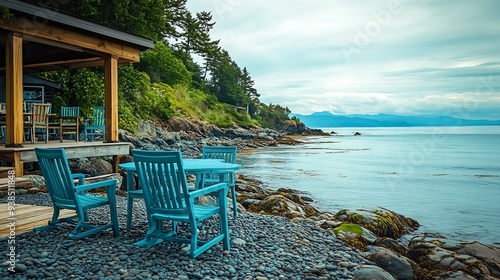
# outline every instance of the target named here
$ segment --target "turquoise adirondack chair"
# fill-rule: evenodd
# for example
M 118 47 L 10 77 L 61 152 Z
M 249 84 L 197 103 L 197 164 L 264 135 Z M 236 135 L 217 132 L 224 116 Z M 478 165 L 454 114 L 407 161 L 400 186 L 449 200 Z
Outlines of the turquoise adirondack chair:
M 90 120 L 86 120 L 85 122 L 84 135 L 84 142 L 87 142 L 87 138 L 88 139 L 92 142 L 94 141 L 94 137 L 97 136 L 101 136 L 104 142 L 105 128 L 105 115 L 104 106 L 94 106 L 93 109 L 92 113 L 92 117 Z M 88 122 L 89 121 L 91 122 L 90 126 Z
M 223 183 L 218 184 L 194 191 L 189 192 L 182 161 L 181 151 L 154 151 L 132 150 L 132 154 L 144 196 L 148 219 L 149 228 L 144 239 L 134 244 L 148 248 L 164 240 L 190 244 L 190 257 L 195 258 L 220 241 L 222 241 L 224 250 L 230 250 L 229 234 L 226 204 L 227 184 Z M 198 230 L 204 220 L 215 215 L 219 215 L 220 228 L 219 234 L 209 240 L 200 240 Z M 194 202 L 198 197 L 211 194 L 217 196 L 217 206 L 196 205 Z M 176 236 L 178 222 L 188 223 L 190 227 L 190 238 L 184 238 Z M 163 221 L 172 221 L 172 230 L 164 232 Z
M 236 160 L 237 148 L 236 146 L 204 146 L 202 150 L 202 159 L 220 159 L 226 162 L 231 163 L 235 163 Z M 237 215 L 237 205 L 234 174 L 234 170 L 224 174 L 208 174 L 201 178 L 200 179 L 202 180 L 201 184 L 208 185 L 221 182 L 220 176 L 223 176 L 223 182 L 226 182 L 231 189 L 233 211 L 235 218 Z
M 119 226 L 117 217 L 115 191 L 116 193 L 116 180 L 108 180 L 87 184 L 83 184 L 83 178 L 82 174 L 71 175 L 65 151 L 63 148 L 35 148 L 35 152 L 44 177 L 47 188 L 53 204 L 53 215 L 47 226 L 39 227 L 34 229 L 36 232 L 53 228 L 59 223 L 64 222 L 75 224 L 75 228 L 69 235 L 70 238 L 82 238 L 92 234 L 112 227 L 115 238 L 119 236 Z M 103 225 L 93 225 L 89 223 L 88 210 L 99 207 L 107 206 L 109 204 L 110 212 L 110 223 Z M 61 209 L 68 209 L 77 211 L 75 216 L 59 219 L 59 213 Z M 85 191 L 104 187 L 106 191 L 107 196 L 102 196 L 86 194 Z M 79 185 L 75 186 L 74 179 L 79 179 Z

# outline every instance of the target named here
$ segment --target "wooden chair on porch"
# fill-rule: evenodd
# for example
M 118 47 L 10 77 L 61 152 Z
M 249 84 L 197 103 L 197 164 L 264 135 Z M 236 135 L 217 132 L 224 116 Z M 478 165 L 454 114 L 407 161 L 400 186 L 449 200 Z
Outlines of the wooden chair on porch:
M 108 180 L 87 184 L 83 184 L 83 178 L 80 174 L 72 175 L 70 171 L 68 162 L 64 148 L 35 148 L 35 152 L 46 183 L 47 188 L 53 204 L 53 215 L 47 226 L 35 228 L 34 231 L 40 231 L 54 228 L 58 223 L 65 222 L 75 224 L 75 228 L 69 235 L 70 238 L 82 238 L 91 234 L 110 228 L 112 228 L 115 237 L 119 236 L 119 226 L 117 216 L 115 192 L 116 192 L 116 180 Z M 109 205 L 110 211 L 110 223 L 102 225 L 94 225 L 89 223 L 88 210 Z M 59 213 L 61 209 L 68 209 L 76 211 L 76 215 L 68 218 L 59 219 Z M 106 196 L 92 195 L 84 192 L 95 189 L 104 188 L 106 192 Z M 79 178 L 79 185 L 75 186 L 74 180 Z
M 49 134 L 49 116 L 51 108 L 51 104 L 48 103 L 44 104 L 36 103 L 31 104 L 31 111 L 28 117 L 28 121 L 25 124 L 25 128 L 29 128 L 30 130 L 31 143 L 35 143 L 37 138 L 36 135 L 41 133 L 43 138 L 46 144 L 48 142 Z
M 148 248 L 164 240 L 190 244 L 190 257 L 195 258 L 222 240 L 223 250 L 230 250 L 230 245 L 226 205 L 227 183 L 216 184 L 202 189 L 189 192 L 180 151 L 154 151 L 132 150 L 132 154 L 144 196 L 147 213 L 149 227 L 144 239 L 134 244 Z M 215 215 L 219 216 L 220 227 L 219 232 L 210 234 L 212 238 L 208 240 L 199 240 L 199 233 L 198 228 L 204 220 Z M 195 201 L 199 196 L 212 194 L 217 197 L 217 205 L 213 206 L 201 205 L 196 205 Z M 176 235 L 178 222 L 188 223 L 190 231 L 187 238 Z M 172 231 L 164 231 L 163 221 L 172 221 Z
M 105 116 L 104 115 L 104 106 L 95 106 L 94 105 L 91 119 L 85 121 L 84 136 L 84 143 L 88 140 L 92 142 L 94 141 L 94 137 L 97 136 L 101 136 L 104 142 L 105 125 L 104 120 Z
M 62 106 L 60 113 L 59 128 L 59 132 L 60 142 L 63 142 L 64 135 L 74 135 L 76 142 L 78 142 L 79 138 L 79 132 L 80 110 L 79 106 L 74 107 L 70 107 Z

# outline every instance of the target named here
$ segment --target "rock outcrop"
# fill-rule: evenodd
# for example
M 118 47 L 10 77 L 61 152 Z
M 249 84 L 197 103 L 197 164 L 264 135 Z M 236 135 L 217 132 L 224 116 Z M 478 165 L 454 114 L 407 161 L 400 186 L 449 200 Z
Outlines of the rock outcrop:
M 447 239 L 443 236 L 426 234 L 416 235 L 407 245 L 398 239 L 403 235 L 414 232 L 419 226 L 418 222 L 412 219 L 380 207 L 352 210 L 341 210 L 336 213 L 322 212 L 310 205 L 312 200 L 298 191 L 286 189 L 280 189 L 276 191 L 270 191 L 263 186 L 262 182 L 254 178 L 248 178 L 240 175 L 236 182 L 238 202 L 248 211 L 262 214 L 283 216 L 290 218 L 295 222 L 305 222 L 314 223 L 319 227 L 328 230 L 332 230 L 338 238 L 342 239 L 346 244 L 363 252 L 366 258 L 377 265 L 366 265 L 358 266 L 354 272 L 358 279 L 487 279 L 500 279 L 500 249 L 495 247 L 476 242 L 458 242 Z

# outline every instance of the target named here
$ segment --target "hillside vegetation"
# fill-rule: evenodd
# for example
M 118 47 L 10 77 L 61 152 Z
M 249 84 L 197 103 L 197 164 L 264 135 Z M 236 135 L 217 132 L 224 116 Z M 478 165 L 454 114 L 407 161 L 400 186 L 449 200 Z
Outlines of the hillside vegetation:
M 259 99 L 260 95 L 254 87 L 255 83 L 246 67 L 240 67 L 222 47 L 220 41 L 211 38 L 210 31 L 215 24 L 209 11 L 204 11 L 193 14 L 185 8 L 187 0 L 141 0 L 127 1 L 87 0 L 77 0 L 61 3 L 56 7 L 57 11 L 68 13 L 153 40 L 155 47 L 142 53 L 140 63 L 119 66 L 119 128 L 134 132 L 140 119 L 144 119 L 164 122 L 174 116 L 209 122 L 221 127 L 236 125 L 243 127 L 254 127 L 258 126 L 280 130 L 286 122 L 300 122 L 295 118 L 289 119 L 290 110 L 277 104 L 262 104 Z M 62 106 L 80 106 L 84 116 L 90 115 L 92 106 L 104 104 L 104 76 L 102 67 L 37 73 L 38 76 L 61 84 L 62 88 L 54 102 L 54 113 Z M 4 9 L 0 11 L 0 17 L 9 17 L 9 12 Z M 24 2 L 37 4 L 41 1 L 28 0 Z

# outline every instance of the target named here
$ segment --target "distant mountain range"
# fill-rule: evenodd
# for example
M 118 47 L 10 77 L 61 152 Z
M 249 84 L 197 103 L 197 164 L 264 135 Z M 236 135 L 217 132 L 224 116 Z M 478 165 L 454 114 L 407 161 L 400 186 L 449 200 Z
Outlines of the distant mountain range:
M 331 127 L 402 127 L 425 126 L 481 126 L 500 125 L 500 120 L 491 121 L 489 120 L 471 120 L 445 116 L 408 116 L 388 114 L 366 115 L 337 115 L 330 112 L 317 112 L 309 115 L 293 114 L 289 116 L 295 116 L 308 127 L 314 128 Z

